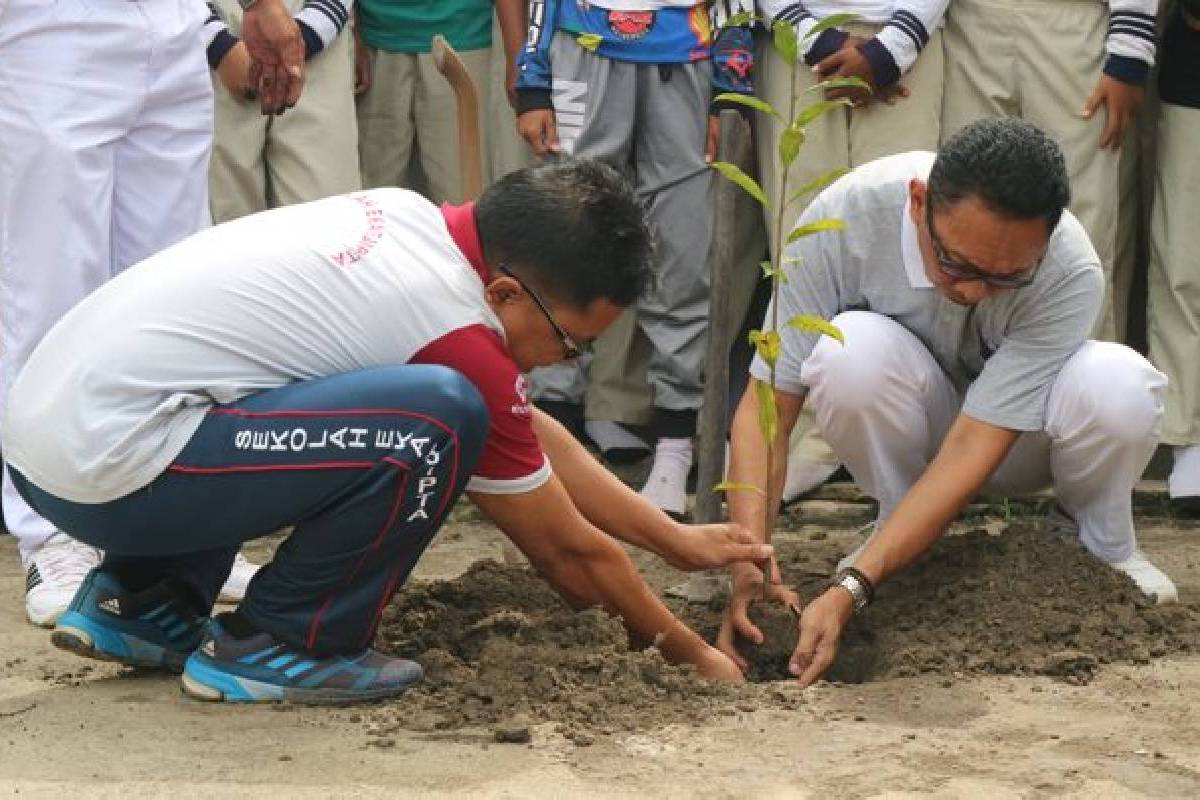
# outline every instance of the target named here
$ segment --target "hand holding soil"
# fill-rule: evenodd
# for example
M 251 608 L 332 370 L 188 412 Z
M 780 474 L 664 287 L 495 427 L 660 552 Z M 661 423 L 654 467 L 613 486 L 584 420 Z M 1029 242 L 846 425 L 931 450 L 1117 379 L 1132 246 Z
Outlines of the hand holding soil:
M 853 600 L 847 592 L 837 587 L 831 587 L 807 605 L 800 616 L 800 638 L 789 664 L 789 671 L 797 676 L 802 687 L 809 686 L 824 674 L 834 662 L 842 632 L 853 613 Z
M 802 604 L 799 594 L 783 585 L 775 558 L 771 557 L 771 583 L 764 589 L 763 572 L 753 565 L 738 565 L 732 570 L 730 600 L 723 617 L 717 639 L 717 648 L 730 658 L 744 673 L 750 668 L 749 663 L 738 650 L 738 643 L 747 642 L 753 646 L 765 644 L 766 638 L 760 628 L 751 619 L 751 608 L 754 603 L 765 599 L 778 602 L 779 606 L 787 612 L 787 618 L 794 621 Z

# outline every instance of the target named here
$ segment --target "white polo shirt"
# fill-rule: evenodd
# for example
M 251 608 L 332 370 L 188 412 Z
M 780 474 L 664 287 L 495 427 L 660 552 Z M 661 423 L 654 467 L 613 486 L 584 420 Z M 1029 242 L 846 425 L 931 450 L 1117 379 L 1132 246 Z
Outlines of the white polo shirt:
M 442 364 L 460 371 L 480 389 L 492 419 L 487 441 L 468 490 L 509 494 L 537 488 L 549 478 L 549 467 L 532 429 L 532 414 L 523 377 L 507 351 L 500 322 L 484 300 L 484 283 L 487 278 L 471 207 L 439 209 L 413 192 L 382 188 L 274 210 L 207 229 L 126 270 L 70 311 L 44 338 L 12 385 L 3 425 L 4 458 L 39 487 L 71 502 L 100 503 L 121 497 L 148 484 L 173 462 L 213 406 L 299 381 L 383 366 L 411 363 Z
M 1087 340 L 1099 312 L 1104 288 L 1099 258 L 1078 220 L 1067 211 L 1051 236 L 1046 253 L 1030 286 L 1000 292 L 971 307 L 954 304 L 928 281 L 909 209 L 909 180 L 927 180 L 936 155 L 928 152 L 910 152 L 876 160 L 856 169 L 822 192 L 807 208 L 799 224 L 831 216 L 844 220 L 848 228 L 800 239 L 786 250 L 785 257 L 801 259 L 802 263 L 788 267 L 788 281 L 782 285 L 779 297 L 781 325 L 797 314 L 814 314 L 829 319 L 847 309 L 867 310 L 893 318 L 920 339 L 965 398 L 962 412 L 983 422 L 1018 431 L 1043 430 L 1050 387 L 1067 359 Z M 800 371 L 818 337 L 785 326 L 776 373 L 777 387 L 792 394 L 805 393 Z M 750 373 L 764 382 L 770 377 L 766 363 L 756 357 Z

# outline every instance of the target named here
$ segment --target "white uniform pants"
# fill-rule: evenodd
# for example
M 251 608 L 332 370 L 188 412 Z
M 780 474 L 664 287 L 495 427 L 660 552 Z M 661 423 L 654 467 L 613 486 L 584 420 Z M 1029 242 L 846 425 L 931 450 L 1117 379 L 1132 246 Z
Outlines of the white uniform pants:
M 8 0 L 0 4 L 0 348 L 0 412 L 14 376 L 44 334 L 68 309 L 121 270 L 208 224 L 207 169 L 212 137 L 212 90 L 199 29 L 208 11 L 199 0 Z M 29 510 L 4 475 L 3 508 L 7 529 L 19 538 L 23 556 L 27 556 L 55 532 L 52 526 Z
M 1053 486 L 1059 503 L 1078 523 L 1083 545 L 1108 563 L 1128 558 L 1135 546 L 1130 494 L 1156 447 L 1167 379 L 1139 354 L 1121 344 L 1089 341 L 1067 361 L 1050 391 L 1044 431 L 1023 433 L 983 490 L 995 494 L 1019 494 Z M 963 400 L 941 368 L 917 337 L 891 318 L 865 311 L 840 313 L 833 321 L 845 334 L 845 346 L 824 336 L 802 367 L 802 379 L 822 433 L 862 490 L 880 502 L 879 520 L 884 521 L 929 465 L 960 409 Z

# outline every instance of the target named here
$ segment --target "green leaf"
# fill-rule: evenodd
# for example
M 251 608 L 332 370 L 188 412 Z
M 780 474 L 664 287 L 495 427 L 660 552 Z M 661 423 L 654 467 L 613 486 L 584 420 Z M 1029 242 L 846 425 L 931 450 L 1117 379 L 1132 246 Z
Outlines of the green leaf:
M 712 162 L 711 167 L 715 169 L 728 179 L 736 184 L 753 197 L 763 206 L 769 209 L 771 205 L 759 184 L 739 167 L 729 162 Z
M 804 196 L 808 194 L 820 191 L 850 171 L 846 168 L 838 168 L 823 175 L 803 185 L 788 201 L 789 205 Z
M 759 265 L 765 279 L 770 279 L 774 278 L 778 280 L 780 284 L 784 284 L 788 282 L 788 277 L 782 267 L 776 268 L 771 261 L 762 261 Z M 785 259 L 785 262 L 799 261 L 795 259 Z
M 835 218 L 824 218 L 795 228 L 789 235 L 786 241 L 788 245 L 799 239 L 825 231 L 838 231 L 846 229 L 846 225 L 843 220 Z
M 603 41 L 603 37 L 597 34 L 591 33 L 582 33 L 577 36 L 577 43 L 585 49 L 591 52 L 595 52 Z
M 728 92 L 719 94 L 713 98 L 713 102 L 722 102 L 727 101 L 744 105 L 770 115 L 778 119 L 782 118 L 771 104 L 756 97 L 737 93 Z
M 862 89 L 873 93 L 873 89 L 869 83 L 858 77 L 854 76 L 841 76 L 827 79 L 813 85 L 805 89 L 803 93 L 821 92 L 834 89 L 843 88 L 853 88 Z
M 773 25 L 773 43 L 776 50 L 786 63 L 794 68 L 797 61 L 799 46 L 795 29 L 791 23 L 783 20 L 777 20 Z
M 749 11 L 743 11 L 729 17 L 721 27 L 723 28 L 742 27 L 750 25 L 757 20 L 762 18 Z
M 758 422 L 760 431 L 768 444 L 773 443 L 778 431 L 778 414 L 774 389 L 770 384 L 757 379 L 753 379 L 754 387 L 759 406 Z
M 781 349 L 781 337 L 777 331 L 762 331 L 754 330 L 749 333 L 749 341 L 755 347 L 758 354 L 767 364 L 774 365 L 778 360 Z
M 758 487 L 751 484 L 726 481 L 724 481 L 715 485 L 712 490 L 716 492 L 745 491 L 751 491 L 759 494 L 765 497 L 766 495 L 765 491 Z
M 782 165 L 784 170 L 792 164 L 805 140 L 806 136 L 804 130 L 794 127 L 788 127 L 782 131 L 779 138 L 778 149 Z
M 842 332 L 830 322 L 821 317 L 814 315 L 802 314 L 789 319 L 785 324 L 790 327 L 811 333 L 819 333 L 829 336 L 844 345 L 844 338 Z
M 847 98 L 840 98 L 833 100 L 823 100 L 812 103 L 803 108 L 791 125 L 797 128 L 804 128 L 823 115 L 837 108 L 852 107 L 852 102 Z
M 803 38 L 807 41 L 818 36 L 827 29 L 838 27 L 858 19 L 858 15 L 851 13 L 841 13 L 830 15 L 819 21 Z

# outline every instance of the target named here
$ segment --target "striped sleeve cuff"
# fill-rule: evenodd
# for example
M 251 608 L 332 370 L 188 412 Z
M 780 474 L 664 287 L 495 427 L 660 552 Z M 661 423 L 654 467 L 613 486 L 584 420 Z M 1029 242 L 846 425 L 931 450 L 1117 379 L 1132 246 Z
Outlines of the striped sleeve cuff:
M 217 6 L 212 2 L 207 2 L 209 13 L 202 26 L 203 34 L 203 39 L 206 43 L 206 57 L 211 69 L 215 70 L 228 52 L 240 40 L 231 34 Z
M 795 27 L 801 48 L 805 48 L 805 38 L 817 23 L 817 19 L 799 1 L 782 6 L 771 20 L 772 27 L 776 22 L 784 21 L 790 23 Z M 808 48 L 804 56 L 805 62 L 811 65 L 817 63 L 825 57 L 837 50 L 840 45 L 830 47 L 828 43 L 840 33 L 843 41 L 846 35 L 840 31 L 831 29 L 821 33 L 814 39 L 808 42 Z M 818 51 L 819 42 L 826 49 Z M 831 38 L 825 34 L 835 34 Z
M 894 12 L 876 38 L 888 52 L 897 72 L 897 78 L 910 69 L 929 41 L 930 33 L 924 22 L 916 14 L 904 9 L 899 9 Z M 880 80 L 880 86 L 888 85 Z
M 881 42 L 879 38 L 875 37 L 859 45 L 857 49 L 864 55 L 870 64 L 873 78 L 876 88 L 884 88 L 893 85 L 900 79 L 901 73 L 896 61 L 885 45 Z
M 333 41 L 349 21 L 349 8 L 347 3 L 342 0 L 305 0 L 303 7 L 295 16 L 298 23 L 302 23 L 301 29 L 303 34 L 305 25 L 315 37 L 311 43 L 306 35 L 307 58 L 310 58 Z
M 1132 11 L 1114 8 L 1110 12 L 1107 45 L 1107 59 L 1104 69 L 1105 73 L 1124 82 L 1140 85 L 1145 82 L 1149 69 L 1154 64 L 1156 35 L 1154 14 L 1141 11 Z

